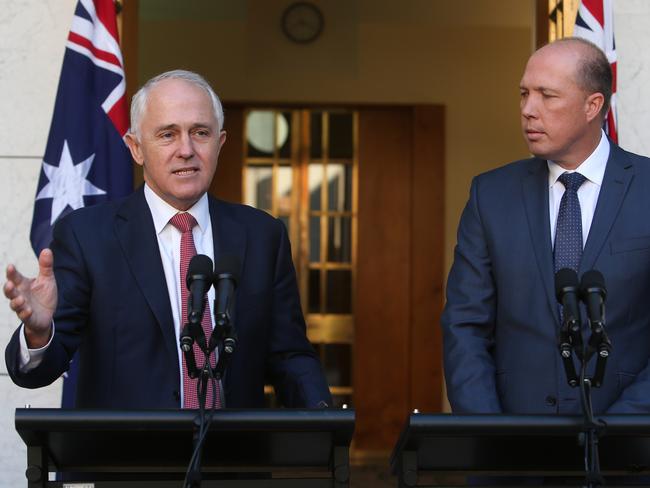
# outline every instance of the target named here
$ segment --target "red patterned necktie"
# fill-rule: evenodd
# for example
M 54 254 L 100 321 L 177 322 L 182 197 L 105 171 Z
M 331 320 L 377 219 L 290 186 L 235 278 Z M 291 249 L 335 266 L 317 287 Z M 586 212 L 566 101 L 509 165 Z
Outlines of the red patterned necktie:
M 191 258 L 197 254 L 192 233 L 192 229 L 197 223 L 194 217 L 188 213 L 178 213 L 171 218 L 169 222 L 181 232 L 180 255 L 180 283 L 182 311 L 180 319 L 182 330 L 187 320 L 187 312 L 188 290 L 186 284 L 187 271 Z M 197 389 L 197 379 L 189 378 L 184 353 L 182 359 L 184 397 L 183 402 L 183 408 L 199 408 Z M 212 334 L 211 312 L 209 306 L 206 302 L 205 311 L 202 320 L 202 327 L 207 341 Z M 201 368 L 205 361 L 205 356 L 196 343 L 193 347 L 197 368 Z M 209 382 L 206 400 L 206 408 L 212 408 L 213 388 L 212 381 Z M 217 387 L 215 408 L 221 408 L 220 389 Z M 211 357 L 212 366 L 215 366 L 214 353 Z M 207 294 L 205 300 L 207 301 Z

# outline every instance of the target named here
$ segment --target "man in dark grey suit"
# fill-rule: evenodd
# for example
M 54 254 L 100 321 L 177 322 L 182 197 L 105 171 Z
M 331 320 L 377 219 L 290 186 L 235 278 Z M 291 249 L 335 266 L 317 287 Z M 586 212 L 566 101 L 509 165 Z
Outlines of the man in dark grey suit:
M 533 158 L 516 162 L 478 176 L 472 182 L 469 200 L 460 221 L 454 261 L 447 284 L 447 302 L 442 318 L 445 372 L 449 399 L 454 412 L 487 413 L 580 413 L 580 389 L 569 387 L 557 345 L 560 312 L 554 289 L 554 273 L 560 263 L 562 209 L 566 178 L 563 173 L 580 173 L 576 191 L 579 204 L 577 237 L 582 239 L 575 262 L 578 275 L 594 268 L 603 274 L 607 287 L 607 331 L 613 345 L 602 387 L 593 390 L 594 413 L 650 413 L 650 160 L 623 150 L 607 138 L 601 128 L 610 104 L 612 72 L 604 53 L 589 42 L 574 38 L 561 40 L 539 49 L 529 59 L 520 85 L 522 130 Z M 586 371 L 593 375 L 593 358 Z

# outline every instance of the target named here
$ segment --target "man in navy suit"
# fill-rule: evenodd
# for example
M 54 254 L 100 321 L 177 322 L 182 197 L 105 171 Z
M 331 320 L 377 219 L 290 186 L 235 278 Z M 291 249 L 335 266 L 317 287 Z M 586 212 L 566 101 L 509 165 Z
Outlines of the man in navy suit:
M 447 286 L 447 301 L 442 320 L 444 339 L 444 361 L 448 395 L 454 413 L 551 413 L 574 414 L 581 412 L 580 390 L 569 386 L 557 344 L 561 316 L 554 289 L 554 251 L 559 209 L 566 189 L 561 174 L 579 172 L 584 181 L 577 191 L 583 248 L 576 271 L 581 275 L 592 268 L 602 273 L 606 283 L 606 327 L 612 346 L 602 387 L 593 390 L 594 413 L 650 413 L 650 160 L 623 150 L 607 138 L 601 128 L 609 106 L 612 74 L 606 57 L 596 46 L 579 39 L 562 39 L 540 49 L 529 58 L 521 83 L 521 120 L 524 137 L 534 158 L 518 161 L 474 178 L 469 199 L 461 218 L 455 255 Z M 594 359 L 588 363 L 587 374 L 594 373 Z M 585 338 L 590 333 L 584 324 Z
M 237 347 L 220 387 L 226 407 L 263 407 L 265 381 L 272 383 L 281 402 L 288 407 L 323 407 L 332 402 L 319 361 L 307 339 L 286 229 L 281 222 L 254 208 L 219 201 L 206 194 L 215 173 L 219 152 L 225 140 L 221 102 L 207 82 L 195 73 L 177 70 L 154 77 L 134 96 L 131 112 L 131 131 L 126 138 L 135 162 L 143 167 L 145 185 L 123 201 L 80 209 L 60 220 L 54 229 L 52 246 L 39 255 L 39 273 L 35 279 L 26 278 L 9 265 L 4 292 L 23 324 L 17 329 L 6 350 L 7 370 L 16 384 L 34 389 L 51 383 L 66 371 L 77 348 L 81 352 L 76 407 L 111 408 L 177 408 L 183 404 L 182 358 L 178 345 L 179 329 L 186 319 L 181 316 L 179 257 L 180 232 L 168 221 L 179 212 L 188 212 L 198 224 L 191 231 L 197 252 L 218 261 L 220 256 L 238 256 L 240 265 L 234 324 L 238 334 Z M 212 288 L 207 296 L 211 304 L 215 294 Z

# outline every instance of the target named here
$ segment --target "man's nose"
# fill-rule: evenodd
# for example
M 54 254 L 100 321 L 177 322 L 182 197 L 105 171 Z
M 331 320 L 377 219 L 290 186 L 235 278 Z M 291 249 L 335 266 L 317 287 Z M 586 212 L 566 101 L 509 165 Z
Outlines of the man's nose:
M 520 107 L 522 116 L 526 118 L 533 118 L 537 116 L 537 103 L 534 96 L 529 95 L 522 98 Z
M 188 134 L 183 134 L 180 139 L 180 146 L 178 150 L 179 156 L 184 159 L 188 159 L 194 156 L 194 151 L 192 137 Z

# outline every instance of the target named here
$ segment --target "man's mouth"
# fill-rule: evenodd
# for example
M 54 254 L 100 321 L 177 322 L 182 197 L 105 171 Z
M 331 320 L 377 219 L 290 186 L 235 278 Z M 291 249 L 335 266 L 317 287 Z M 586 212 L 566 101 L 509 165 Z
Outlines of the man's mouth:
M 173 171 L 173 174 L 179 176 L 186 176 L 191 175 L 197 172 L 199 170 L 195 168 L 184 168 Z

